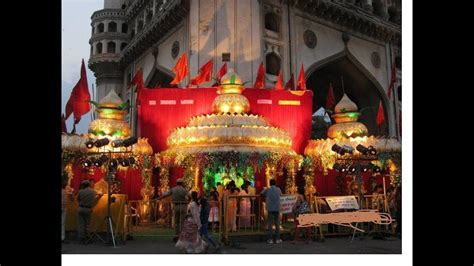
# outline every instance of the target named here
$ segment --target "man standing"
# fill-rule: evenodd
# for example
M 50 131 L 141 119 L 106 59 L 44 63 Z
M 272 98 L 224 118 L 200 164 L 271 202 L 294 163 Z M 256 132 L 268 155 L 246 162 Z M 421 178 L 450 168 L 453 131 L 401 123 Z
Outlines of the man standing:
M 276 186 L 276 182 L 273 178 L 270 181 L 270 187 L 263 190 L 261 194 L 266 197 L 266 207 L 268 214 L 268 239 L 266 243 L 273 244 L 273 238 L 272 225 L 275 224 L 276 232 L 275 242 L 278 244 L 282 243 L 282 240 L 280 238 L 280 222 L 279 218 L 280 208 L 280 200 L 281 192 L 280 188 Z
M 185 220 L 187 210 L 188 190 L 184 186 L 184 180 L 181 178 L 177 180 L 177 185 L 170 190 L 166 192 L 161 196 L 156 199 L 160 200 L 171 195 L 174 208 L 175 233 L 174 241 L 177 241 L 178 238 Z
M 91 217 L 92 209 L 98 201 L 102 194 L 98 194 L 94 189 L 90 188 L 90 184 L 88 180 L 81 181 L 81 184 L 82 189 L 78 193 L 77 199 L 79 207 L 78 208 L 78 237 L 81 244 L 86 244 L 86 238 L 88 235 L 88 228 L 90 223 Z
M 68 186 L 67 182 L 67 176 L 66 177 L 66 178 L 62 178 L 64 179 L 62 185 L 62 198 L 61 202 L 62 212 L 62 218 L 61 222 L 62 226 L 62 232 L 61 237 L 62 243 L 68 243 L 65 239 L 65 225 L 67 209 L 67 200 L 68 194 L 71 198 L 72 196 L 72 192 L 70 187 L 68 190 Z M 65 173 L 62 175 L 68 175 Z

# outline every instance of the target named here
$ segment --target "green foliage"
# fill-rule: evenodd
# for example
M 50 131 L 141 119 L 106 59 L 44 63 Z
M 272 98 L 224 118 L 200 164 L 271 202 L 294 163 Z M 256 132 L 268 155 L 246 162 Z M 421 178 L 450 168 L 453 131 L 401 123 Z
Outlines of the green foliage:
M 100 108 L 100 104 L 94 101 L 90 100 L 89 102 L 95 106 L 96 108 Z

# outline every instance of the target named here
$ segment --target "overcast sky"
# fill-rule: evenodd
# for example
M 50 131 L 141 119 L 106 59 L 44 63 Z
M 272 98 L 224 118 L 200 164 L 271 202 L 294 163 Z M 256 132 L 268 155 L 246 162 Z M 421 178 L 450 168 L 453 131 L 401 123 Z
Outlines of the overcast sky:
M 92 99 L 92 83 L 95 87 L 95 79 L 93 74 L 87 66 L 90 54 L 90 49 L 89 40 L 91 36 L 91 14 L 95 11 L 103 8 L 103 0 L 62 0 L 62 90 L 62 112 L 65 113 L 65 106 L 69 98 L 72 89 L 79 79 L 80 75 L 81 60 L 84 59 L 86 67 L 90 93 Z M 83 116 L 80 122 L 76 127 L 76 133 L 87 133 L 88 126 L 91 120 L 90 112 Z M 71 114 L 67 122 L 68 133 L 72 130 L 73 118 Z

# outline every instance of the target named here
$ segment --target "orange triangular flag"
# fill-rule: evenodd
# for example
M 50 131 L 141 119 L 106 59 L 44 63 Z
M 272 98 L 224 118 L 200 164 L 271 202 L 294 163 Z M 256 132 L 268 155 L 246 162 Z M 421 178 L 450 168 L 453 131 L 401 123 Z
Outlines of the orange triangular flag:
M 175 78 L 169 83 L 172 84 L 179 84 L 187 75 L 189 70 L 188 69 L 188 64 L 187 55 L 186 53 L 182 53 L 184 54 L 180 57 L 175 66 L 173 69 L 173 71 L 175 74 Z
M 280 69 L 276 84 L 275 85 L 275 90 L 284 90 L 283 84 L 282 73 Z
M 304 67 L 302 62 L 301 66 L 298 79 L 296 90 L 306 90 L 306 82 L 305 80 Z
M 207 63 L 200 68 L 199 73 L 196 77 L 193 78 L 190 83 L 192 85 L 198 85 L 211 80 L 212 70 L 213 66 L 213 62 L 211 58 Z
M 254 84 L 254 88 L 261 89 L 265 88 L 265 69 L 263 63 L 263 61 L 259 66 L 258 72 L 256 80 Z

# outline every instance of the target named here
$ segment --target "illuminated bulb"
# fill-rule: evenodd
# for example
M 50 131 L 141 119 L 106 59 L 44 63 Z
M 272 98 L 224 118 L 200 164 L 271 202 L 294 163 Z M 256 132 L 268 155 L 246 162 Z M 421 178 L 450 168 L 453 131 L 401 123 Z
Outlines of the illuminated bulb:
M 230 106 L 226 105 L 222 105 L 222 110 L 221 111 L 225 113 L 229 112 L 230 108 Z

